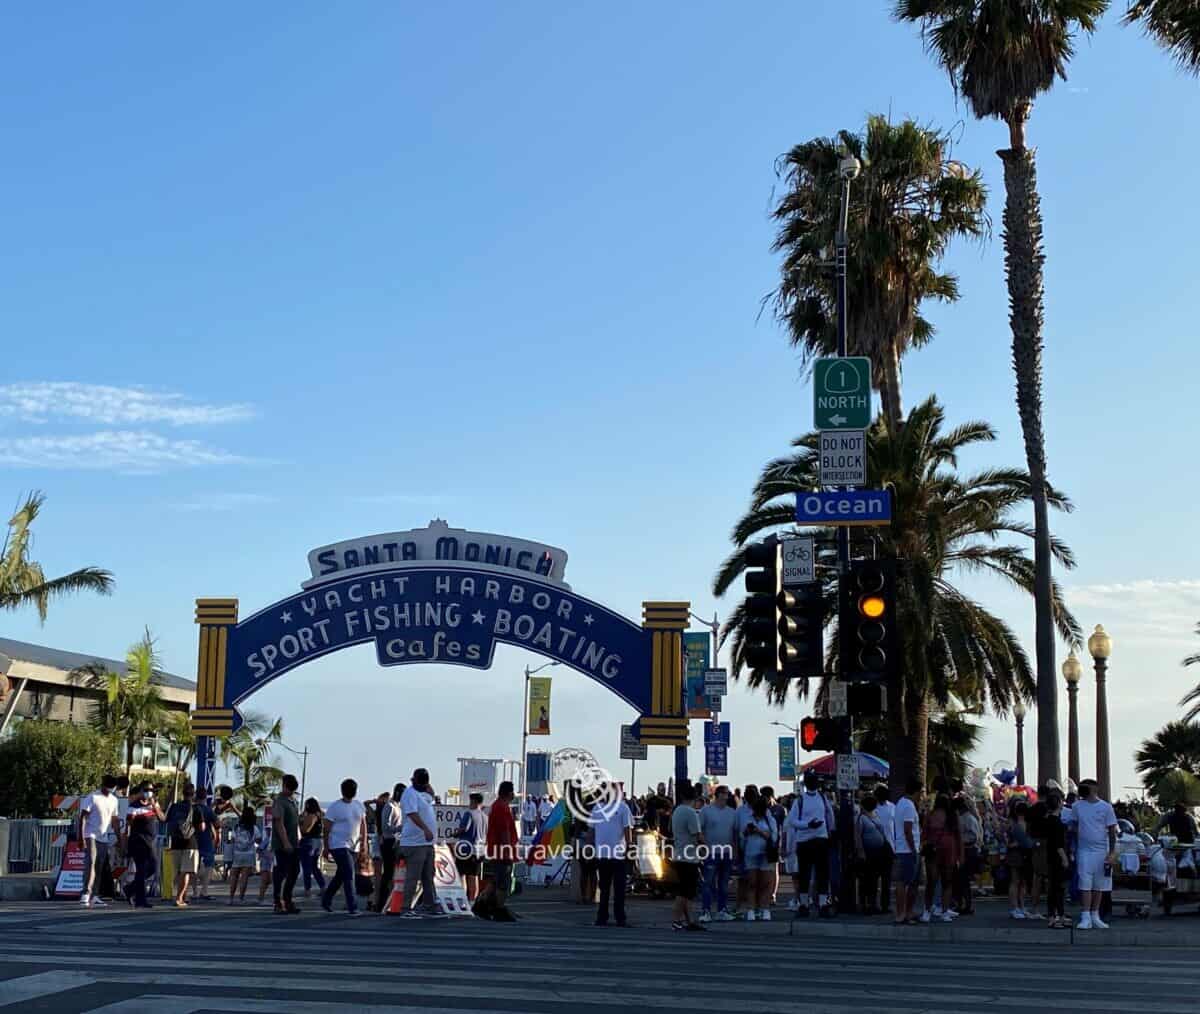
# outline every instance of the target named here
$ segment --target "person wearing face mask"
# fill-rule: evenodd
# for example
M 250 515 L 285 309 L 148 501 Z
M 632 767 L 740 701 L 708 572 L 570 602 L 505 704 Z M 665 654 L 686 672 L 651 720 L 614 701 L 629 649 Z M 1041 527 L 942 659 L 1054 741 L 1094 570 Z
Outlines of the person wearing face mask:
M 795 842 L 798 862 L 798 879 L 802 894 L 798 901 L 795 918 L 807 918 L 809 914 L 808 895 L 810 878 L 815 878 L 820 916 L 828 918 L 834 914 L 829 902 L 829 842 L 834 826 L 833 810 L 829 802 L 819 791 L 819 777 L 809 770 L 804 777 L 804 792 L 799 795 L 793 804 L 787 819 L 791 840 Z

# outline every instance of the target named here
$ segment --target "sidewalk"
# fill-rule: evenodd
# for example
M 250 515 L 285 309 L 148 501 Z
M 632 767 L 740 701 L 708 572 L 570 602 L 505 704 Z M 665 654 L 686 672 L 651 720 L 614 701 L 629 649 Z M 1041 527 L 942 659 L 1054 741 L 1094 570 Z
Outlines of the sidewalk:
M 1113 912 L 1109 930 L 1050 930 L 1044 921 L 1018 921 L 1010 919 L 1006 899 L 978 898 L 975 913 L 947 924 L 942 922 L 897 927 L 889 917 L 841 916 L 825 920 L 814 915 L 806 920 L 796 920 L 784 904 L 774 907 L 770 923 L 734 921 L 707 924 L 711 934 L 731 933 L 743 939 L 745 934 L 790 936 L 807 943 L 820 938 L 853 939 L 868 941 L 983 943 L 1019 943 L 1058 947 L 1200 947 L 1200 910 L 1190 905 L 1168 917 L 1157 912 L 1147 919 L 1129 918 L 1120 906 Z M 568 889 L 528 887 L 510 903 L 517 915 L 527 922 L 578 926 L 592 923 L 596 908 L 574 902 Z M 639 928 L 670 931 L 671 901 L 630 894 L 626 903 L 630 924 Z M 1078 921 L 1077 910 L 1069 907 L 1074 921 Z

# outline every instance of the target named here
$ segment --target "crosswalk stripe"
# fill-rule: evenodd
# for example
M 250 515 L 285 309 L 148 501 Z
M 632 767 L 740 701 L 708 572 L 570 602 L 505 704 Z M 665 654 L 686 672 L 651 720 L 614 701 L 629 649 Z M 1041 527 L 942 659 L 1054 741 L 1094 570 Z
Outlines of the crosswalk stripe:
M 330 978 L 306 974 L 300 982 L 294 977 L 232 974 L 200 975 L 188 972 L 152 973 L 124 973 L 101 970 L 82 981 L 171 988 L 196 987 L 211 990 L 237 988 L 286 994 L 293 992 L 369 994 L 373 997 L 391 995 L 468 1000 L 549 1002 L 562 995 L 553 990 L 455 982 L 361 980 L 348 983 L 343 975 Z M 683 996 L 656 980 L 651 988 L 641 988 L 624 980 L 618 981 L 619 990 L 595 990 L 590 976 L 576 976 L 569 991 L 573 1004 L 614 1005 L 639 1004 L 650 1008 L 695 1011 L 700 1005 L 707 1011 L 745 1011 L 747 999 L 737 988 L 715 996 L 710 988 Z M 1073 988 L 1047 996 L 1044 988 L 1019 991 L 998 979 L 995 990 L 939 989 L 938 1004 L 949 1009 L 968 1009 L 983 1005 L 996 1007 L 997 991 L 1014 1004 L 1027 1005 L 1031 999 L 1059 1010 L 1128 1012 L 1130 1000 L 1085 994 Z M 804 982 L 803 1000 L 821 1003 L 822 1011 L 846 999 L 844 979 L 838 979 L 830 990 L 822 983 Z M 885 990 L 889 1007 L 928 1007 L 929 990 L 907 990 L 902 984 Z M 795 1014 L 797 999 L 789 997 L 782 999 L 754 998 L 754 1010 L 766 1014 Z M 1139 996 L 1137 1008 L 1149 1014 L 1191 1014 L 1193 1007 L 1161 1004 Z M 862 998 L 877 996 L 878 988 L 865 985 Z M 406 978 L 392 970 L 392 978 Z M 427 967 L 419 973 L 429 975 Z
M 475 972 L 479 966 L 479 952 L 464 953 L 462 947 L 444 951 L 421 950 L 424 963 L 418 968 L 391 966 L 385 969 L 376 964 L 350 962 L 317 943 L 311 952 L 293 948 L 288 953 L 293 960 L 302 959 L 306 972 L 360 977 L 364 980 L 425 978 Z M 618 988 L 627 981 L 629 971 L 655 971 L 655 986 L 666 991 L 704 990 L 708 979 L 723 979 L 726 974 L 722 966 L 706 972 L 701 966 L 681 980 L 658 973 L 663 958 L 657 952 L 645 964 L 634 964 L 626 953 L 613 954 L 623 973 L 618 976 L 602 975 L 593 949 L 576 948 L 574 955 L 587 958 L 593 971 L 586 980 L 591 987 Z M 73 947 L 69 955 L 20 941 L 7 948 L 0 961 L 19 959 L 26 962 L 91 967 L 111 952 L 103 947 Z M 851 975 L 869 971 L 873 979 L 889 973 L 871 954 L 852 961 L 840 956 L 826 955 L 805 968 L 806 983 L 842 982 Z M 965 968 L 959 963 L 953 975 L 957 986 L 1002 987 L 1016 998 L 1028 992 L 1042 998 L 1048 996 L 1046 986 L 1014 984 L 1007 969 L 993 967 Z M 224 958 L 206 945 L 203 958 L 167 958 L 146 956 L 138 960 L 141 968 L 184 968 L 189 971 L 221 971 L 244 963 L 245 950 L 234 951 Z M 1140 995 L 1142 989 L 1126 969 L 1116 976 L 1107 968 L 1106 974 L 1091 977 L 1093 992 L 1127 992 Z M 485 949 L 486 957 L 502 966 L 489 973 L 490 982 L 520 984 L 528 981 L 527 973 L 507 970 L 502 965 L 502 956 Z M 1200 976 L 1177 972 L 1173 975 L 1154 974 L 1157 985 L 1191 988 L 1199 984 Z M 580 980 L 577 973 L 555 973 L 542 968 L 537 980 L 549 984 L 569 985 Z M 937 969 L 921 966 L 921 974 L 935 979 Z M 354 947 L 354 956 L 361 959 L 361 947 Z M 528 958 L 528 948 L 520 954 Z
M 115 1002 L 92 1010 L 88 1014 L 192 1014 L 196 1011 L 216 1010 L 233 1014 L 279 1014 L 281 1006 L 280 1000 L 239 997 L 215 997 L 211 994 L 182 997 L 171 995 L 148 994 L 137 998 Z M 379 1005 L 371 1004 L 371 1014 L 480 1014 L 477 1007 L 442 1007 L 399 1005 Z M 286 1003 L 287 1014 L 347 1014 L 351 1006 L 361 1009 L 361 1005 L 344 1002 L 310 1001 L 297 1001 L 289 998 Z M 524 1008 L 488 1008 L 489 1014 L 527 1014 Z
M 0 1007 L 8 1006 L 73 989 L 94 982 L 94 978 L 86 972 L 69 971 L 48 971 L 12 979 L 0 980 Z

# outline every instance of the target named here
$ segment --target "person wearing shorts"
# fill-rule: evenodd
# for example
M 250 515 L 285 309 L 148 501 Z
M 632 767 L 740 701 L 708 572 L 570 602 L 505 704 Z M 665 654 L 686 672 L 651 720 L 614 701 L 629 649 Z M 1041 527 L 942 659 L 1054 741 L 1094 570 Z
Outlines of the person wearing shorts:
M 230 887 L 229 900 L 230 905 L 244 901 L 246 891 L 250 878 L 258 872 L 257 854 L 262 841 L 262 835 L 254 808 L 246 806 L 232 835 L 229 883 Z
M 678 881 L 677 892 L 673 912 L 673 929 L 678 930 L 703 931 L 705 927 L 691 918 L 690 902 L 695 899 L 698 890 L 701 853 L 700 848 L 704 843 L 699 812 L 700 800 L 694 786 L 686 782 L 680 786 L 680 800 L 672 814 L 673 850 L 671 864 Z
M 1076 832 L 1077 844 L 1076 863 L 1083 906 L 1077 930 L 1108 929 L 1107 925 L 1098 913 L 1105 894 L 1112 891 L 1111 869 L 1116 860 L 1117 820 L 1112 805 L 1099 797 L 1097 781 L 1085 778 L 1079 785 L 1079 799 L 1071 809 L 1071 820 Z

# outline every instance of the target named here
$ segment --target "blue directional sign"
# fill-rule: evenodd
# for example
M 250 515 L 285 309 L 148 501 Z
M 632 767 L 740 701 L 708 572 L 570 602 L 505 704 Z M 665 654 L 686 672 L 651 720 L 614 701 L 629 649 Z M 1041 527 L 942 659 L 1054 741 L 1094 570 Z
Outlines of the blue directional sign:
M 730 722 L 724 722 L 706 721 L 705 726 L 704 741 L 706 746 L 717 744 L 727 748 L 730 744 Z
M 799 525 L 828 525 L 869 526 L 891 524 L 891 501 L 890 492 L 886 490 L 861 490 L 857 491 L 834 491 L 797 493 L 796 520 Z
M 705 749 L 705 766 L 706 774 L 713 776 L 727 776 L 727 748 L 720 744 L 708 744 Z

